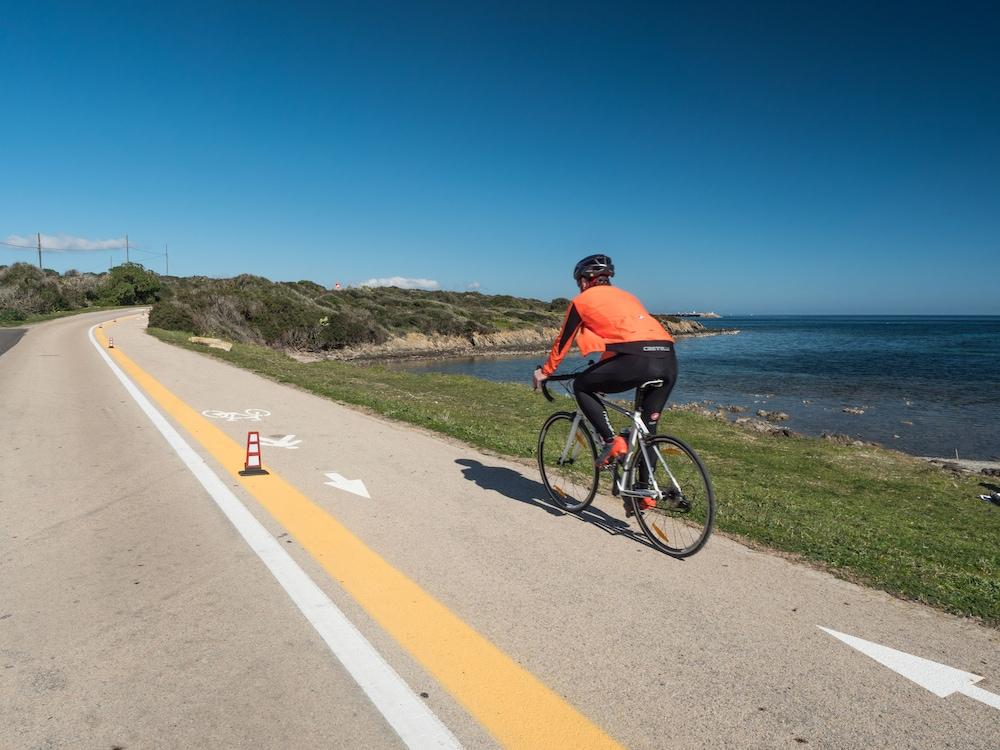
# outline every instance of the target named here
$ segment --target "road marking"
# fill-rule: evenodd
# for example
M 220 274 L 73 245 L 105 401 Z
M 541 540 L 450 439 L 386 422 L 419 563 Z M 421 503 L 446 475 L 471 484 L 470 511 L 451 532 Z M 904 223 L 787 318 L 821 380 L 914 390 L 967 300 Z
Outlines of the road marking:
M 302 442 L 301 439 L 295 441 L 295 434 L 289 435 L 270 437 L 259 437 L 260 444 L 270 447 L 292 449 L 297 449 Z
M 611 737 L 417 585 L 363 543 L 334 518 L 274 472 L 266 478 L 243 482 L 235 471 L 243 464 L 243 448 L 117 350 L 110 355 L 169 415 L 190 433 L 228 471 L 316 560 L 361 605 L 375 621 L 421 664 L 445 689 L 505 747 L 530 748 L 621 748 Z
M 201 413 L 206 417 L 232 422 L 242 420 L 255 421 L 260 422 L 262 417 L 270 416 L 271 412 L 263 409 L 255 409 L 251 408 L 241 412 L 229 412 L 217 410 L 206 410 Z
M 367 498 L 371 498 L 363 481 L 359 479 L 353 480 L 349 480 L 337 473 L 333 472 L 329 472 L 324 475 L 331 481 L 325 482 L 326 485 L 335 487 L 344 491 L 352 493 Z
M 267 567 L 351 675 L 407 746 L 413 748 L 461 748 L 460 743 L 327 596 L 292 559 L 278 541 L 267 531 L 140 391 L 94 338 L 94 327 L 89 331 L 92 342 L 113 372 L 249 545 Z M 128 360 L 116 349 L 114 359 Z
M 835 631 L 821 626 L 817 626 L 822 630 L 865 654 L 876 661 L 938 696 L 944 698 L 956 692 L 960 693 L 1000 710 L 1000 696 L 975 686 L 983 677 L 881 645 Z

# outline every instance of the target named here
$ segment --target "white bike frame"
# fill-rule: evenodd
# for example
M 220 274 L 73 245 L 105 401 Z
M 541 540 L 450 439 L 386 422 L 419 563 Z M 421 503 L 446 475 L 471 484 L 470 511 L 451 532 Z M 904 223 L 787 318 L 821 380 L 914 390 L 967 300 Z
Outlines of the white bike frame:
M 630 497 L 652 497 L 658 501 L 663 495 L 655 479 L 655 466 L 662 465 L 666 471 L 676 492 L 681 496 L 682 490 L 658 448 L 652 448 L 656 458 L 656 463 L 650 461 L 650 455 L 644 440 L 639 439 L 650 435 L 641 417 L 641 410 L 630 411 L 598 396 L 605 408 L 611 408 L 631 419 L 633 424 L 629 432 L 629 443 L 626 458 L 630 457 L 638 447 L 647 466 L 651 467 L 649 475 L 651 486 L 649 490 L 635 491 L 624 488 L 625 472 L 615 472 L 615 487 L 618 495 Z M 574 446 L 581 424 L 589 431 L 596 444 L 597 440 L 593 429 L 578 408 L 575 414 L 559 463 L 564 464 L 573 458 Z

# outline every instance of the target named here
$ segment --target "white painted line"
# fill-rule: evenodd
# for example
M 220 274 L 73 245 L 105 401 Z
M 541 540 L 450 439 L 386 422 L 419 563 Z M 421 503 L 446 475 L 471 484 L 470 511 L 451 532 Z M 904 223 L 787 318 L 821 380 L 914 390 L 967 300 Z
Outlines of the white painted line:
M 91 342 L 119 380 L 245 540 L 267 567 L 365 693 L 409 748 L 462 748 L 453 734 L 412 690 L 329 598 L 308 576 L 181 436 L 101 347 L 93 336 L 94 326 L 88 332 Z
M 370 495 L 363 481 L 359 479 L 353 480 L 349 480 L 335 472 L 329 472 L 324 475 L 331 481 L 325 482 L 326 485 L 335 487 L 344 491 L 352 493 L 370 499 Z
M 957 692 L 996 708 L 1000 709 L 1000 696 L 977 687 L 974 683 L 981 681 L 983 677 L 855 637 L 838 632 L 821 626 L 817 627 L 927 690 L 942 698 Z

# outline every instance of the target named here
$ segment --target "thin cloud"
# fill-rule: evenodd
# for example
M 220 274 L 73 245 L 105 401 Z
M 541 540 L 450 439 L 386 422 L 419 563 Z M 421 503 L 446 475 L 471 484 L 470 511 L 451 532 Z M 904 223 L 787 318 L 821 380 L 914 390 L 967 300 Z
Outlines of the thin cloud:
M 466 286 L 467 291 L 477 291 L 481 289 L 481 285 L 479 281 L 474 281 L 470 283 Z
M 395 276 L 384 278 L 373 278 L 360 283 L 359 286 L 364 287 L 398 287 L 404 289 L 420 289 L 430 291 L 439 290 L 440 286 L 439 282 L 435 280 Z
M 94 240 L 62 234 L 58 235 L 51 235 L 41 234 L 41 240 L 42 250 L 58 252 L 81 251 L 95 251 L 121 249 L 125 247 L 125 237 L 101 240 Z M 37 247 L 38 237 L 34 236 L 25 237 L 17 235 L 10 235 L 3 241 L 8 244 L 32 248 Z

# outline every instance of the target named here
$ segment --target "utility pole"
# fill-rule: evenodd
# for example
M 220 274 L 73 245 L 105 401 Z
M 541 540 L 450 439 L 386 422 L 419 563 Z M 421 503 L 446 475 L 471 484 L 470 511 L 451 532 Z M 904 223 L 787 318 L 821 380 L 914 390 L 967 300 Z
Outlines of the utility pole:
M 125 235 L 126 243 L 126 263 L 129 263 L 129 245 L 128 234 Z
M 41 246 L 40 233 L 37 233 L 37 241 L 38 255 L 39 269 L 43 271 Z
M 165 243 L 165 275 L 169 275 L 169 260 L 168 245 L 169 244 Z

